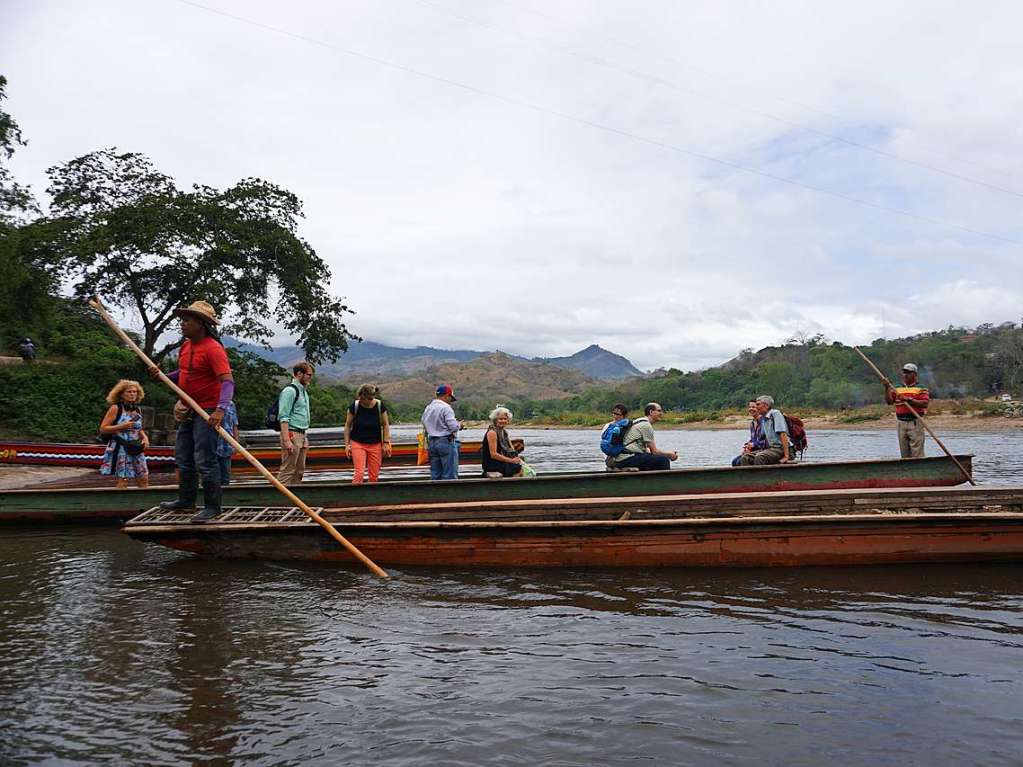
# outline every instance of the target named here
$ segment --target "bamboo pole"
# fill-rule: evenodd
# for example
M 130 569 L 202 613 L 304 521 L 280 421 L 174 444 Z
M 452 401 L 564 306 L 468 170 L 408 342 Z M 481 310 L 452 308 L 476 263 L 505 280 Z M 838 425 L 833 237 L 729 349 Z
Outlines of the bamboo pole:
M 376 575 L 382 578 L 389 578 L 388 573 L 382 569 L 337 531 L 335 527 L 312 509 L 282 483 L 270 472 L 230 434 L 218 424 L 216 430 L 218 434 L 229 442 L 258 471 L 290 501 L 301 510 Z M 180 388 L 164 373 L 154 363 L 120 327 L 107 312 L 98 296 L 97 296 L 89 300 L 89 305 L 99 314 L 115 333 L 150 369 L 156 368 L 159 379 L 170 388 L 199 416 L 208 421 L 209 417 L 205 410 Z
M 906 401 L 902 401 L 899 403 L 906 407 L 921 424 L 927 432 L 947 455 L 953 461 L 963 474 L 967 481 L 972 485 L 977 484 L 970 474 L 955 457 L 933 431 L 922 415 Z M 887 387 L 895 388 L 893 384 L 858 347 L 853 346 L 854 349 Z

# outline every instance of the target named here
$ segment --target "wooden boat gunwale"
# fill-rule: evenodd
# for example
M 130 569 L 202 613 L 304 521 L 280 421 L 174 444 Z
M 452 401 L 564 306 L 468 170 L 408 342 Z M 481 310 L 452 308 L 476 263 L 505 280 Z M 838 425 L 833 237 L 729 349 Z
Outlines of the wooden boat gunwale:
M 448 481 L 432 481 L 428 479 L 394 479 L 373 485 L 354 485 L 347 481 L 309 482 L 293 487 L 307 504 L 329 508 L 408 505 L 427 502 L 474 503 L 521 500 L 530 502 L 554 499 L 624 497 L 689 494 L 710 496 L 843 489 L 886 489 L 955 486 L 962 483 L 962 475 L 951 460 L 943 456 L 918 459 L 858 459 L 854 461 L 746 467 L 696 467 L 647 472 L 554 472 L 531 479 L 487 479 L 479 477 Z M 174 490 L 166 487 L 115 489 L 111 486 L 82 488 L 41 488 L 0 490 L 0 524 L 56 524 L 85 521 L 120 522 L 166 499 Z M 225 506 L 270 506 L 281 503 L 277 493 L 267 484 L 237 482 L 224 488 Z M 962 455 L 960 460 L 970 467 L 972 456 Z

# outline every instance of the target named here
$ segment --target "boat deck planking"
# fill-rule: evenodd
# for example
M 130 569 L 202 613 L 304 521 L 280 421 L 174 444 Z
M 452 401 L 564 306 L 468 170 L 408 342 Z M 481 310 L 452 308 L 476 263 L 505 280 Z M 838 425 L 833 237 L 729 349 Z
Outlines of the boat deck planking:
M 433 519 L 381 519 L 370 508 L 354 512 L 326 508 L 322 513 L 374 562 L 392 566 L 499 567 L 744 567 L 1023 560 L 1023 492 L 1018 488 L 958 489 L 875 493 L 858 491 L 758 494 L 763 503 L 746 504 L 749 497 L 740 493 L 728 498 L 692 496 L 551 501 L 539 503 L 509 502 L 496 505 L 517 517 L 480 519 L 480 503 L 458 510 L 447 504 L 423 505 L 411 513 L 432 513 Z M 170 523 L 153 509 L 124 527 L 132 537 L 186 551 L 224 557 L 309 561 L 355 567 L 355 559 L 314 525 L 294 514 L 271 523 L 238 518 L 202 524 Z M 527 518 L 530 513 L 546 514 L 546 518 Z

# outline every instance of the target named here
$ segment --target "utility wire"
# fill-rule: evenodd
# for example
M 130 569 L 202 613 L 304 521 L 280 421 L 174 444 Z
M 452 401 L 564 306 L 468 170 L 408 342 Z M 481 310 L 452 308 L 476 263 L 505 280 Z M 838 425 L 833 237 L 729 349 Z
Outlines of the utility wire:
M 554 44 L 537 42 L 526 35 L 455 12 L 429 0 L 415 0 L 418 4 L 432 8 L 464 22 L 520 39 L 525 44 L 536 50 L 551 49 L 568 56 L 679 92 L 688 93 L 735 110 L 744 112 L 860 150 L 995 191 L 1022 198 L 1023 194 L 1015 190 L 948 170 L 923 162 L 904 157 L 898 154 L 821 130 L 805 123 L 797 122 L 775 114 L 742 104 L 702 90 L 676 83 L 659 76 L 628 67 L 623 67 L 603 58 Z M 554 17 L 529 9 L 525 9 L 528 13 L 569 26 Z M 683 63 L 673 58 L 665 57 L 670 61 Z
M 506 96 L 442 76 L 431 74 L 394 61 L 369 54 L 207 6 L 192 0 L 176 0 L 182 4 L 304 42 L 449 86 L 513 106 L 548 115 L 593 129 L 750 174 L 873 209 L 883 211 L 919 221 L 1014 245 L 1023 245 L 1022 241 L 882 204 L 827 189 L 687 148 L 631 132 L 527 101 Z

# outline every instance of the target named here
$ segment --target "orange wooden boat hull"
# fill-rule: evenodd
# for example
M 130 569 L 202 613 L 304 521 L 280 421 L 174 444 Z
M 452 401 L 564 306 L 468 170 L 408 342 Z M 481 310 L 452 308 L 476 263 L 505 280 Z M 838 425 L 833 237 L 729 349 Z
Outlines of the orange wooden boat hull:
M 742 499 L 697 497 L 630 499 L 619 504 L 620 518 L 563 518 L 570 514 L 605 515 L 613 508 L 614 498 L 593 503 L 582 499 L 543 505 L 545 510 L 561 519 L 527 519 L 537 509 L 529 505 L 437 506 L 430 513 L 447 518 L 442 521 L 384 521 L 402 513 L 396 510 L 328 510 L 323 512 L 349 540 L 379 565 L 395 567 L 488 567 L 499 568 L 596 567 L 766 567 L 1023 560 L 1023 492 L 1007 490 L 992 492 L 973 491 L 867 494 L 783 493 L 761 498 L 761 507 L 744 516 Z M 126 525 L 125 532 L 136 538 L 195 553 L 222 557 L 302 561 L 356 567 L 357 561 L 319 528 L 294 511 L 281 522 L 249 523 L 246 518 L 204 525 L 145 522 L 146 514 Z M 632 519 L 622 509 L 640 514 L 677 514 L 670 518 Z M 364 520 L 380 515 L 382 521 L 346 521 L 346 514 Z M 486 516 L 520 514 L 520 521 Z M 733 511 L 709 517 L 722 504 Z M 777 498 L 777 513 L 767 503 Z M 426 507 L 408 514 L 427 514 Z

